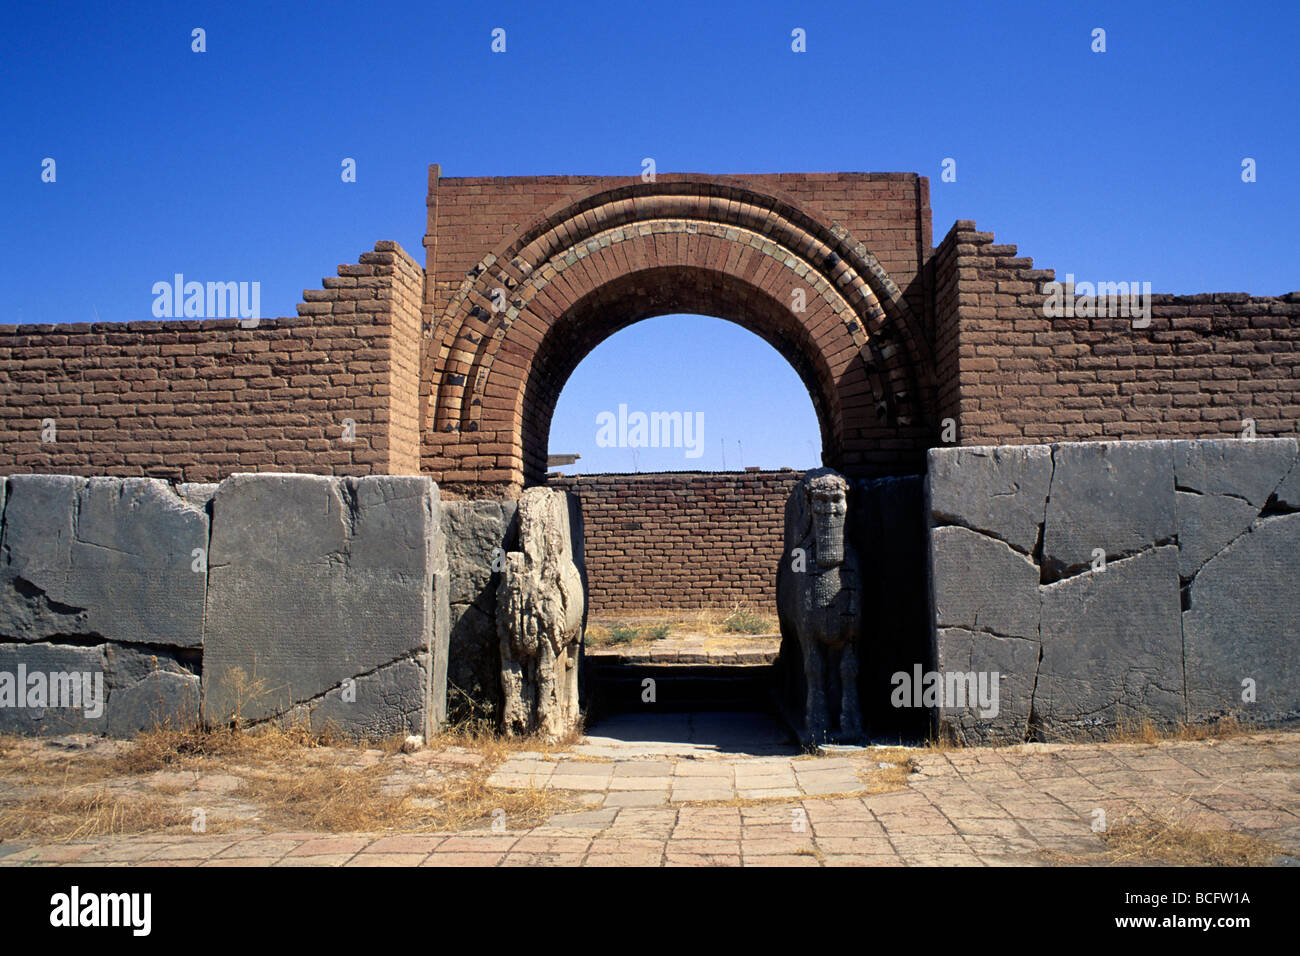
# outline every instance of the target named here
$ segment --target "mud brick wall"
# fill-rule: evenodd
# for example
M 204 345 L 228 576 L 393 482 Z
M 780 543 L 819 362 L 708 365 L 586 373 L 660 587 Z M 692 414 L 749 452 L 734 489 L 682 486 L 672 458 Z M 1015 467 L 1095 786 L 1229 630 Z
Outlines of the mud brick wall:
M 323 279 L 324 289 L 306 291 L 297 317 L 261 320 L 256 328 L 242 329 L 235 320 L 188 320 L 82 324 L 0 326 L 0 472 L 161 477 L 177 481 L 213 481 L 235 472 L 275 471 L 335 474 L 418 473 L 419 312 L 423 272 L 395 242 L 380 242 L 357 263 L 339 266 L 337 276 Z M 55 441 L 42 441 L 43 421 L 53 419 Z M 344 419 L 355 422 L 354 441 L 343 441 Z
M 1042 285 L 1057 278 L 1052 270 L 1037 269 L 1012 246 L 995 244 L 993 234 L 977 231 L 973 222 L 959 220 L 935 252 L 936 353 L 941 415 L 958 418 L 958 443 L 970 445 L 1068 441 L 1239 437 L 1246 419 L 1254 419 L 1257 436 L 1295 435 L 1300 418 L 1300 292 L 1265 298 L 1236 293 L 1153 295 L 1149 328 L 1134 328 L 1130 317 L 1047 318 Z M 1076 281 L 1142 281 L 1140 275 L 1076 276 Z
M 783 545 L 785 501 L 803 472 L 782 470 L 735 473 L 683 473 L 582 475 L 551 479 L 549 484 L 575 494 L 580 500 L 585 527 L 585 555 L 588 579 L 590 613 L 635 612 L 651 609 L 729 608 L 739 601 L 757 610 L 775 612 L 775 572 Z
M 1232 716 L 1254 724 L 1300 719 L 1300 591 L 1292 585 L 1300 573 L 1300 459 L 1295 438 L 1247 440 L 1143 441 L 978 447 L 931 450 L 927 480 L 928 563 L 934 652 L 938 673 L 998 674 L 999 701 L 995 713 L 983 714 L 959 701 L 944 700 L 937 711 L 943 727 L 968 743 L 1101 737 L 1118 727 L 1151 721 L 1165 727 Z

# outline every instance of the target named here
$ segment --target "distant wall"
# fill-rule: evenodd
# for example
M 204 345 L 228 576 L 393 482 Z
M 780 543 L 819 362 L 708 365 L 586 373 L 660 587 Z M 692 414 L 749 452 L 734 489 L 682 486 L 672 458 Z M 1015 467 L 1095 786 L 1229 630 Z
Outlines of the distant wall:
M 728 608 L 737 603 L 775 613 L 775 572 L 783 544 L 785 500 L 803 472 L 783 470 L 730 473 L 605 474 L 570 476 L 550 480 L 551 485 L 576 494 L 580 498 L 584 525 L 590 613 L 631 612 L 657 608 Z

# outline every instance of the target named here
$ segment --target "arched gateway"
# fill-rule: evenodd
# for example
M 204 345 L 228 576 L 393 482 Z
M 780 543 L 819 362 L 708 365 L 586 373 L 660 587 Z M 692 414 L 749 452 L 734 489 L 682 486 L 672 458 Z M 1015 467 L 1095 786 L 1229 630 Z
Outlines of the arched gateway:
M 578 363 L 601 341 L 638 320 L 680 311 L 732 320 L 767 340 L 789 361 L 807 386 L 820 420 L 824 463 L 853 476 L 921 470 L 920 456 L 935 436 L 935 385 L 923 264 L 931 243 L 926 180 L 911 174 L 823 174 L 743 177 L 665 176 L 650 182 L 629 178 L 569 177 L 442 180 L 435 165 L 430 177 L 422 415 L 425 471 L 440 475 L 444 486 L 476 495 L 544 482 L 550 421 L 562 387 Z

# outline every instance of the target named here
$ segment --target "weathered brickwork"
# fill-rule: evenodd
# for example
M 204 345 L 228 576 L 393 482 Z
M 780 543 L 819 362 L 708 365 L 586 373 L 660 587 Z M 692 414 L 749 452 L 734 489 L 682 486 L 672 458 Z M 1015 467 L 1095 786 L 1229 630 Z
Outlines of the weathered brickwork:
M 729 609 L 737 603 L 772 614 L 775 608 L 775 560 L 782 550 L 785 500 L 803 472 L 783 470 L 734 473 L 617 474 L 572 476 L 552 480 L 551 484 L 577 495 L 583 512 L 590 613 L 714 607 Z
M 930 241 L 927 179 L 911 174 L 796 174 L 712 177 L 670 174 L 647 183 L 636 177 L 517 177 L 505 179 L 441 179 L 435 167 L 430 176 L 425 319 L 428 334 L 425 469 L 442 475 L 444 487 L 478 494 L 513 493 L 523 484 L 543 480 L 551 415 L 563 384 L 581 359 L 609 335 L 643 318 L 675 312 L 699 312 L 736 320 L 772 344 L 801 375 L 819 416 L 825 459 L 852 474 L 919 473 L 933 430 L 927 259 Z
M 4 472 L 163 477 L 179 481 L 215 481 L 235 472 L 278 471 L 349 475 L 418 473 L 419 308 L 423 272 L 395 242 L 380 242 L 355 265 L 340 265 L 337 276 L 324 279 L 324 290 L 306 290 L 297 317 L 261 320 L 256 328 L 243 328 L 233 319 L 51 325 L 0 326 L 0 467 Z M 351 442 L 344 433 L 346 418 L 354 423 Z
M 958 221 L 935 253 L 939 416 L 956 418 L 961 445 L 1011 444 L 1065 441 L 1242 437 L 1245 419 L 1254 420 L 1256 436 L 1294 436 L 1300 423 L 1300 292 L 1272 298 L 1226 293 L 1181 296 L 1153 295 L 1149 327 L 1136 328 L 1131 317 L 1047 318 L 1042 284 L 1056 279 L 1053 270 L 1035 269 L 1031 259 L 1018 256 L 1016 246 L 995 244 L 993 234 L 977 231 L 974 222 Z

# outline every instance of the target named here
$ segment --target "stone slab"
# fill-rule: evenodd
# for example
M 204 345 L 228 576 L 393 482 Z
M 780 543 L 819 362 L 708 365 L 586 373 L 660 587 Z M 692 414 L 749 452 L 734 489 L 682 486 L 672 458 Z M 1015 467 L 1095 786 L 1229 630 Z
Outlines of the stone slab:
M 954 524 L 1000 538 L 1016 550 L 1028 554 L 1034 550 L 1043 520 L 1047 494 L 1052 475 L 1052 456 L 1050 447 L 1040 445 L 932 449 L 928 456 L 928 498 L 931 523 L 935 525 Z
M 1039 607 L 1038 590 L 1040 571 L 1033 562 L 1000 540 L 958 526 L 945 526 L 931 530 L 933 604 L 936 627 L 983 631 L 1002 636 L 1038 639 Z
M 81 646 L 62 644 L 0 644 L 0 732 L 29 735 L 59 735 L 73 733 L 100 734 L 106 732 L 108 712 L 103 646 Z M 62 677 L 76 679 L 75 697 L 62 697 L 59 702 L 75 702 L 79 706 L 51 707 L 56 701 L 51 691 L 51 682 L 60 684 L 60 694 L 73 689 Z M 90 696 L 86 696 L 85 674 L 91 675 Z
M 1300 521 L 1300 512 L 1269 517 L 1255 522 L 1251 529 L 1204 565 L 1188 588 L 1188 606 L 1182 616 L 1186 649 L 1188 697 L 1193 720 L 1233 714 L 1256 722 L 1300 718 Z M 1254 701 L 1243 700 L 1247 680 L 1253 684 Z
M 1260 508 L 1237 497 L 1225 495 L 1193 493 L 1179 491 L 1175 494 L 1180 577 L 1186 580 L 1192 579 L 1205 562 L 1239 536 L 1247 531 L 1258 515 Z
M 345 478 L 303 475 L 236 475 L 223 481 L 212 501 L 212 534 L 203 686 L 205 719 L 221 723 L 238 713 L 243 720 L 268 718 L 322 696 L 345 683 L 402 661 L 418 662 L 426 668 L 428 694 L 437 669 L 431 659 L 446 652 L 444 598 L 433 593 L 436 582 L 446 580 L 437 486 L 426 477 L 380 476 Z M 357 709 L 357 730 L 385 720 L 369 710 Z M 385 705 L 395 714 L 409 714 L 411 703 L 403 693 Z M 421 700 L 425 721 L 432 722 L 433 701 Z
M 1034 701 L 1035 718 L 1050 736 L 1085 736 L 1096 729 L 1149 718 L 1159 723 L 1173 723 L 1185 717 L 1177 547 L 1167 546 L 1150 549 L 1132 557 L 1109 562 L 1105 571 L 1080 573 L 1042 588 L 1041 630 L 1043 654 Z
M 1297 441 L 1292 438 L 1246 440 L 1232 439 L 1185 440 L 1171 442 L 1176 487 L 1181 491 L 1216 496 L 1235 496 L 1260 512 L 1282 480 L 1291 470 L 1297 456 Z
M 1101 549 L 1108 561 L 1160 544 L 1172 543 L 1176 532 L 1172 443 L 1153 441 L 1065 443 L 1053 446 L 1054 470 L 1044 526 L 1042 561 L 1050 581 L 1091 565 L 1094 549 Z
M 936 673 L 943 676 L 945 692 L 939 708 L 939 715 L 942 726 L 964 745 L 974 745 L 1019 742 L 1025 738 L 1029 724 L 1041 645 L 1036 637 L 1031 640 L 1001 637 L 959 628 L 944 628 L 936 631 Z M 947 697 L 949 673 L 974 674 L 976 682 L 984 673 L 986 689 L 997 688 L 992 707 L 985 708 L 967 694 L 965 702 Z
M 206 578 L 200 558 L 208 546 L 208 515 L 179 497 L 166 481 L 146 478 L 86 478 L 56 475 L 17 475 L 6 479 L 5 517 L 0 565 L 0 636 L 28 642 L 60 637 L 99 638 L 116 642 L 195 648 L 202 646 Z

